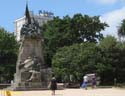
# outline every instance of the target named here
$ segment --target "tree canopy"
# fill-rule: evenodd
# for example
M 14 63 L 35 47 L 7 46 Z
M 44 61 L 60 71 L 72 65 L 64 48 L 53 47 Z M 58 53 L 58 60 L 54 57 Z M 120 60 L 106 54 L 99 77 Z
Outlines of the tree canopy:
M 125 55 L 124 54 L 125 46 L 119 42 L 112 36 L 108 36 L 103 39 L 97 44 L 88 42 L 79 44 L 74 44 L 70 46 L 66 46 L 58 49 L 56 53 L 52 59 L 52 67 L 53 71 L 56 75 L 58 79 L 65 81 L 70 82 L 70 76 L 71 74 L 73 78 L 74 76 L 74 81 L 78 82 L 83 79 L 83 75 L 90 73 L 95 73 L 99 76 L 101 77 L 101 84 L 113 84 L 114 82 L 114 78 L 117 78 L 117 81 L 120 82 L 124 82 L 125 78 L 124 79 L 125 73 L 124 75 L 125 65 L 124 67 L 125 60 L 123 59 Z
M 125 37 L 125 19 L 123 19 L 121 24 L 120 25 L 118 29 L 118 35 L 121 39 L 121 37 Z
M 1 77 L 0 81 L 1 80 L 0 82 L 6 82 L 7 80 L 9 81 L 13 79 L 13 75 L 15 72 L 17 56 L 18 45 L 15 39 L 15 37 L 13 33 L 10 33 L 5 30 L 6 29 L 0 28 L 0 73 Z
M 87 15 L 77 14 L 76 13 L 73 17 L 65 16 L 63 18 L 55 17 L 50 21 L 43 25 L 42 29 L 43 31 L 43 35 L 45 42 L 45 51 L 46 49 L 45 55 L 46 61 L 47 63 L 51 63 L 51 59 L 55 53 L 57 49 L 65 46 L 69 46 L 73 44 L 85 42 L 97 42 L 103 38 L 103 36 L 101 32 L 103 30 L 108 26 L 106 23 L 102 23 L 99 18 L 99 16 L 95 16 L 91 17 Z
M 96 65 L 95 65 L 99 58 L 101 58 L 98 56 L 100 56 L 98 52 L 96 51 L 98 50 L 96 44 L 92 43 L 82 43 L 80 44 L 75 44 L 70 46 L 66 46 L 62 48 L 58 49 L 58 50 L 54 56 L 52 60 L 52 67 L 55 74 L 56 72 L 57 77 L 64 79 L 66 77 L 64 76 L 69 77 L 70 77 L 71 74 L 75 79 L 74 80 L 78 82 L 79 81 L 80 81 L 84 74 L 85 75 L 87 73 L 95 73 L 96 71 Z M 67 78 L 68 80 L 70 79 L 68 78 Z M 60 77 L 61 76 L 63 77 Z

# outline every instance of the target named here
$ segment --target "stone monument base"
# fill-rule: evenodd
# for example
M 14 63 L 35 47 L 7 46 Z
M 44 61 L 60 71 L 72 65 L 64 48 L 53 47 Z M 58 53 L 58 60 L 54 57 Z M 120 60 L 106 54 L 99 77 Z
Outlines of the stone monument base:
M 28 82 L 28 78 L 31 76 L 31 72 L 23 72 L 20 74 L 21 78 L 21 80 L 19 79 L 17 79 L 16 75 L 18 74 L 15 74 L 15 78 L 16 78 L 15 82 L 13 83 L 9 89 L 10 90 L 16 90 L 14 91 L 18 90 L 16 91 L 27 90 L 43 90 L 48 89 L 48 85 L 50 81 L 51 77 L 51 68 L 46 68 L 48 69 L 43 69 L 39 72 L 35 73 L 36 77 L 36 79 L 29 81 Z M 19 78 L 19 73 L 18 76 Z

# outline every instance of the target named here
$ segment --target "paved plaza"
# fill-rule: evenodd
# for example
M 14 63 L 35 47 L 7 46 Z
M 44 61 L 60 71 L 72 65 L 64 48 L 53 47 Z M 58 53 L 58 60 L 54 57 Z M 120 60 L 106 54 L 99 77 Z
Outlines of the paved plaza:
M 72 89 L 58 90 L 56 92 L 56 96 L 125 96 L 125 89 L 113 88 L 104 88 L 102 89 L 90 89 L 86 90 L 82 89 Z M 49 90 L 43 90 L 41 91 L 11 91 L 11 95 L 14 96 L 51 96 L 51 91 Z M 1 91 L 1 92 L 0 96 L 7 96 L 2 93 L 5 93 Z

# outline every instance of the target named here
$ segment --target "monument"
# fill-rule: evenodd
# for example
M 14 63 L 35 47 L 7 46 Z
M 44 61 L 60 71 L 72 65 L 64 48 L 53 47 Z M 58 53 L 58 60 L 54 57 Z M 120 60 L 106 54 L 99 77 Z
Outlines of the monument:
M 21 31 L 21 39 L 19 51 L 17 63 L 16 68 L 16 72 L 14 76 L 14 81 L 12 86 L 13 88 L 13 90 L 25 90 L 42 89 L 46 89 L 50 80 L 51 70 L 49 67 L 48 69 L 44 62 L 42 46 L 43 42 L 43 40 L 40 28 L 41 28 L 38 23 L 34 18 L 33 15 L 31 19 L 31 17 L 28 9 L 28 5 L 26 5 L 25 15 L 26 17 L 25 24 L 22 26 Z

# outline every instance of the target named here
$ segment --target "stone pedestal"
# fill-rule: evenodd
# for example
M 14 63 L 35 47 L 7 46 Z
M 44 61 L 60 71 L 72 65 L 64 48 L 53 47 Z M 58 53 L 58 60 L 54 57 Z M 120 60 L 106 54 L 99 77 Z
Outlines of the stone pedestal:
M 33 72 L 23 72 L 19 74 L 21 75 L 18 75 L 18 79 L 16 76 L 15 79 L 17 81 L 14 81 L 12 90 L 34 90 L 47 89 L 49 83 L 51 78 L 50 79 L 51 75 L 51 69 L 49 68 L 45 69 L 41 69 L 43 70 L 40 72 L 36 72 L 35 74 L 36 76 L 34 80 L 30 81 L 27 80 L 31 77 L 32 73 Z
M 18 58 L 16 69 L 16 72 L 14 78 L 14 82 L 12 86 L 13 86 L 12 90 L 28 90 L 43 89 L 47 89 L 47 87 L 50 81 L 51 73 L 51 69 L 46 67 L 44 63 L 42 48 L 42 43 L 41 39 L 37 38 L 35 39 L 29 38 L 25 38 L 27 39 L 24 39 L 20 47 Z

